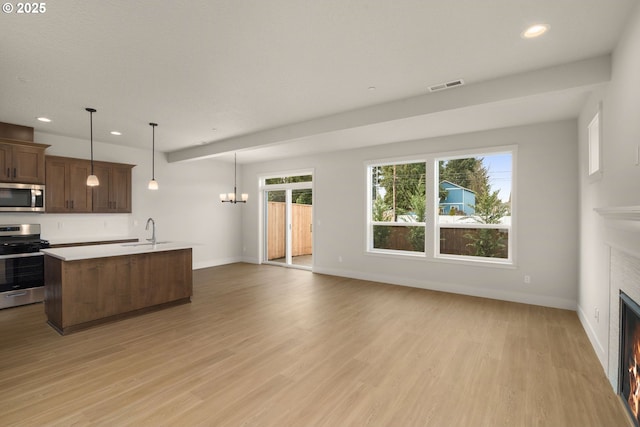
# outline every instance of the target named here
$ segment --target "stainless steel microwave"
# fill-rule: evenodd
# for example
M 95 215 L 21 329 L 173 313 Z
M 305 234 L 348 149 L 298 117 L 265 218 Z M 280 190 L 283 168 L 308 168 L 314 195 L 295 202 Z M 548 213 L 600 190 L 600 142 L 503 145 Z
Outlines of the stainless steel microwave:
M 0 183 L 0 212 L 45 212 L 45 185 L 29 184 L 4 183 Z

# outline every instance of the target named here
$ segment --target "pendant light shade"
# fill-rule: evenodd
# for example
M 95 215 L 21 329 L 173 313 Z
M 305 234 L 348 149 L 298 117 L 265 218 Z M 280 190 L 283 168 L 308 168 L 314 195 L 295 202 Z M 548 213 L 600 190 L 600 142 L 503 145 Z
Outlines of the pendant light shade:
M 221 193 L 219 197 L 220 197 L 221 202 L 225 203 L 226 202 L 235 204 L 238 203 L 247 203 L 248 199 L 248 193 L 242 193 L 240 200 L 238 200 L 236 182 L 237 156 L 238 155 L 234 154 L 234 189 L 233 193 Z
M 87 178 L 86 185 L 92 187 L 99 186 L 99 182 L 98 177 L 94 174 L 93 153 L 93 140 L 92 119 L 92 115 L 97 111 L 93 108 L 86 108 L 84 109 L 90 113 L 90 133 L 91 155 L 91 174 Z
M 89 175 L 87 178 L 86 185 L 89 186 L 93 187 L 95 186 L 99 186 L 99 181 L 97 177 L 97 176 L 92 173 L 92 175 Z
M 159 187 L 157 182 L 155 179 L 155 128 L 157 125 L 157 123 L 149 123 L 149 124 L 152 128 L 152 178 L 149 182 L 148 185 L 148 189 L 151 190 L 158 190 Z

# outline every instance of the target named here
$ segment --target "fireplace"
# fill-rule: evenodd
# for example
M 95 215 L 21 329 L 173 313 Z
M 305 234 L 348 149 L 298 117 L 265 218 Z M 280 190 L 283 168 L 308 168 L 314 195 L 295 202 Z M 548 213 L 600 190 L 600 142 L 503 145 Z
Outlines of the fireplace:
M 618 390 L 623 402 L 636 426 L 640 426 L 640 305 L 620 290 L 620 354 Z

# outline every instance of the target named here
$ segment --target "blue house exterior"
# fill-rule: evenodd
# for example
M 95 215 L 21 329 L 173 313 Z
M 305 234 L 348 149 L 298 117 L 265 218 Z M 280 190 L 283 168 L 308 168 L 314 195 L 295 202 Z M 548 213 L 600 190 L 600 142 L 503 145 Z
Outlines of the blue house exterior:
M 440 201 L 439 205 L 441 214 L 448 215 L 453 208 L 458 214 L 469 215 L 473 215 L 475 212 L 473 206 L 475 206 L 475 194 L 473 191 L 445 180 L 440 183 L 441 188 L 447 191 L 447 195 L 445 199 Z

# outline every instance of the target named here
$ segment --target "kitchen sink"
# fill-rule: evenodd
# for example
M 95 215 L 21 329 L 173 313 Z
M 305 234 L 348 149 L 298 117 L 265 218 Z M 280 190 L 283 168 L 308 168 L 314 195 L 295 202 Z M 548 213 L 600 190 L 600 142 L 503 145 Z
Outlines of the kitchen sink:
M 151 242 L 141 243 L 135 242 L 137 243 L 132 243 L 122 244 L 122 246 L 132 247 L 141 246 L 151 246 L 155 244 Z M 155 243 L 156 245 L 161 244 L 173 243 L 169 241 L 159 241 Z

